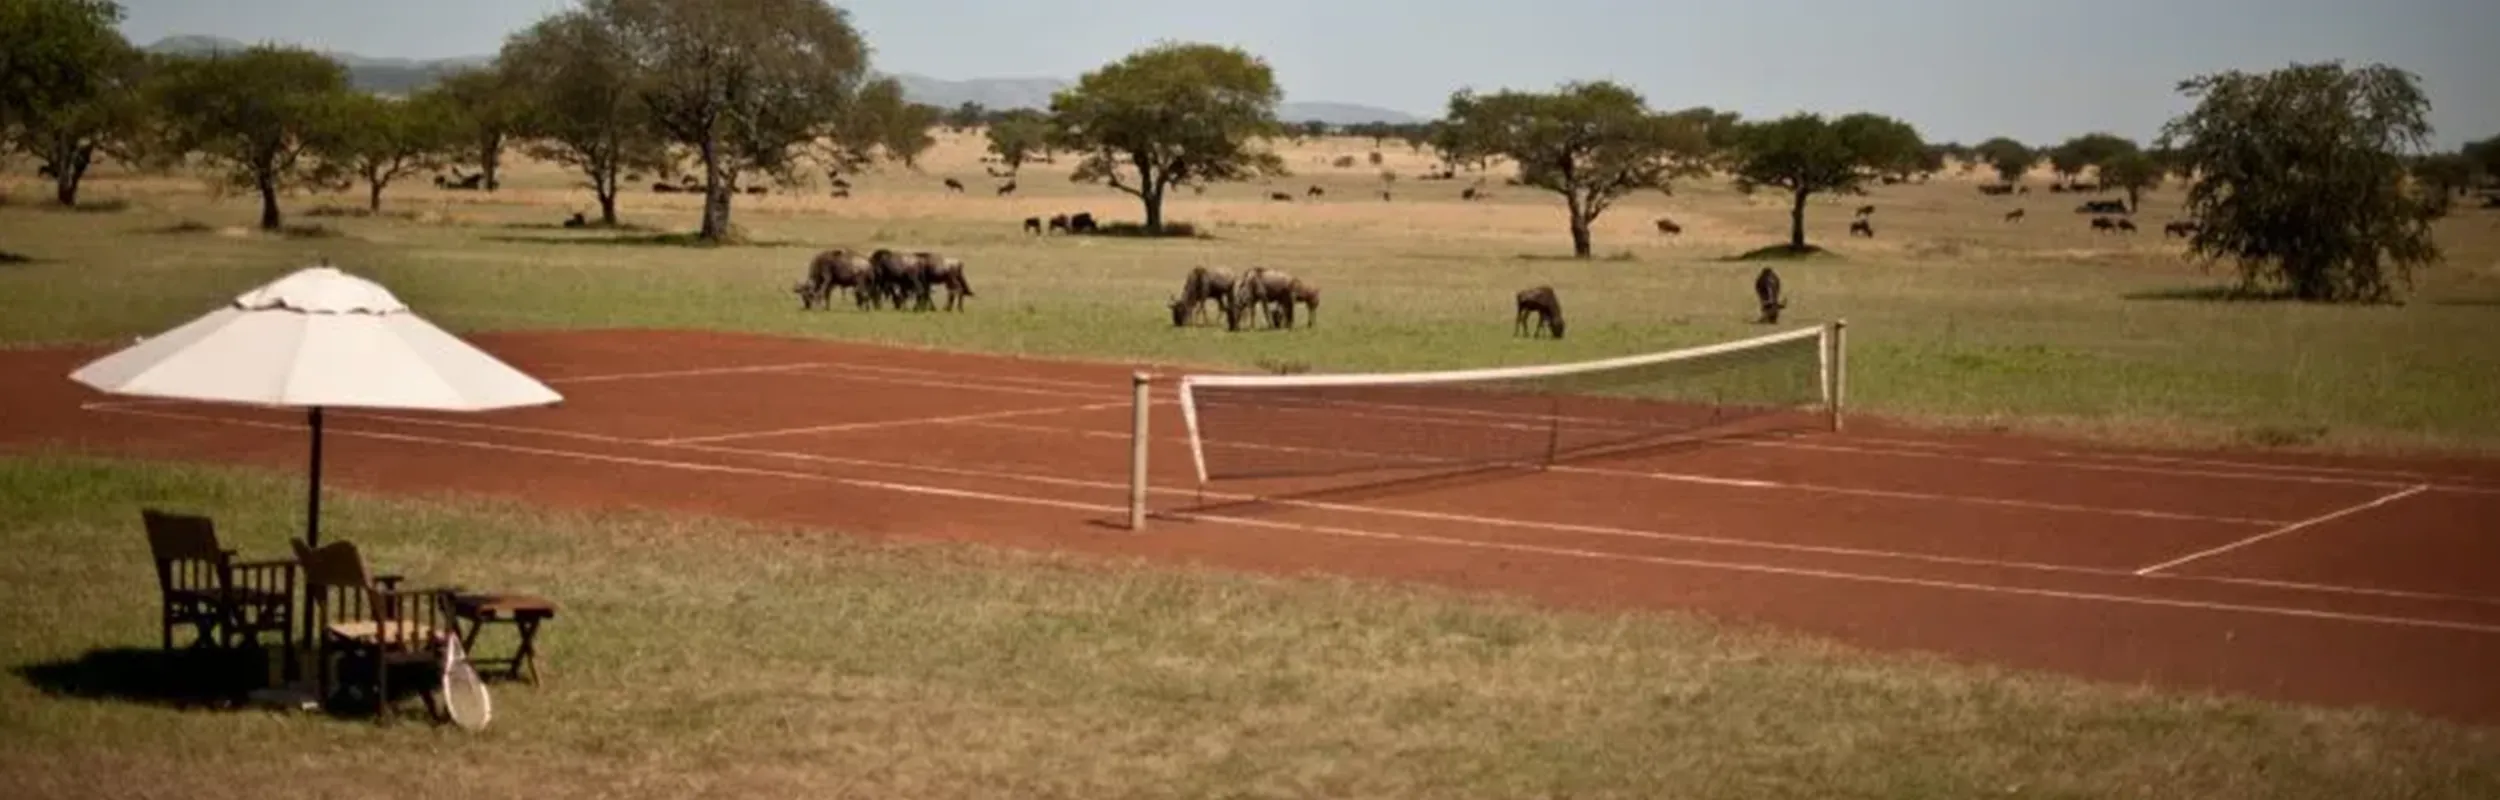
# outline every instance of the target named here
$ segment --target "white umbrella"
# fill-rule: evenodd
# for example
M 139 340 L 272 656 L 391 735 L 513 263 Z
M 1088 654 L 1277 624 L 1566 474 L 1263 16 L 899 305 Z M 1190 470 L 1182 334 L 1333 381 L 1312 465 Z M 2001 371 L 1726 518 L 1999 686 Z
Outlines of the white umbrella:
M 79 368 L 70 379 L 112 394 L 309 409 L 312 439 L 306 543 L 318 546 L 323 408 L 335 407 L 475 411 L 553 404 L 563 399 L 554 390 L 413 314 L 384 287 L 327 265 L 300 270 L 239 296 L 226 307 Z

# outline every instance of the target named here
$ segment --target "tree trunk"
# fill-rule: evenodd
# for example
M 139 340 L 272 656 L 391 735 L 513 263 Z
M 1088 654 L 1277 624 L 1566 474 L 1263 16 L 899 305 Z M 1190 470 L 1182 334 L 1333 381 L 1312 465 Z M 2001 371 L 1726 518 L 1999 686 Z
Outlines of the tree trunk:
M 1584 259 L 1591 257 L 1593 247 L 1590 227 L 1591 219 L 1580 196 L 1574 191 L 1565 192 L 1570 233 L 1572 240 L 1574 257 Z
M 2127 189 L 2128 206 L 2130 210 L 2130 214 L 2140 213 L 2140 189 L 2131 187 Z
M 65 151 L 53 164 L 56 202 L 65 207 L 75 207 L 84 174 L 92 162 L 93 145 L 75 145 Z
M 499 132 L 490 132 L 483 135 L 480 150 L 480 164 L 484 178 L 483 187 L 491 194 L 499 185 L 498 175 L 503 141 L 503 135 Z
M 729 194 L 721 172 L 716 141 L 708 138 L 700 148 L 700 156 L 704 166 L 706 193 L 699 238 L 706 242 L 718 244 L 726 241 L 729 233 L 730 217 Z
M 601 211 L 601 224 L 605 227 L 614 227 L 618 225 L 618 221 L 616 209 L 616 199 L 618 191 L 615 185 L 612 181 L 607 189 L 596 192 Z
M 1149 235 L 1158 236 L 1162 233 L 1163 192 L 1156 190 L 1149 190 L 1141 193 L 1144 209 L 1144 226 Z
M 264 174 L 256 179 L 256 187 L 261 195 L 262 205 L 259 227 L 264 231 L 278 231 L 282 226 L 282 219 L 278 202 L 278 190 L 274 177 Z
M 379 180 L 369 180 L 369 200 L 368 207 L 370 212 L 379 213 L 382 209 L 382 195 L 386 182 Z
M 1801 189 L 1794 191 L 1791 218 L 1792 227 L 1790 245 L 1791 250 L 1802 250 L 1806 247 L 1805 218 L 1809 192 Z

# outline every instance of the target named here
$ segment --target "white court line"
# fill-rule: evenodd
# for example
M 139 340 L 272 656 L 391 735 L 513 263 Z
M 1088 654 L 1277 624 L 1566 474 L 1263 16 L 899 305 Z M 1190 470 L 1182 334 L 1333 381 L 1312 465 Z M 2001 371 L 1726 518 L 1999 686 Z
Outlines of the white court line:
M 2320 476 L 2272 474 L 2210 470 L 2182 470 L 2106 464 L 2050 461 L 2003 456 L 1991 456 L 1853 447 L 1849 446 L 1736 439 L 1727 439 L 1723 443 L 1739 446 L 1785 448 L 1812 451 L 1844 452 L 1932 459 L 2007 466 L 2032 466 L 2089 471 L 2131 473 L 2151 475 L 2376 487 L 2393 489 L 2410 485 L 2405 483 Z
M 708 368 L 629 373 L 599 374 L 542 379 L 542 383 L 557 384 L 586 383 L 666 378 L 789 371 L 824 365 L 830 362 L 797 362 L 782 364 Z
M 1099 410 L 1128 406 L 1133 402 L 1107 402 L 1094 404 L 976 413 L 959 415 L 845 423 L 701 436 L 649 440 L 650 445 L 676 445 L 718 442 L 738 439 L 890 428 L 933 424 L 970 423 L 988 420 Z
M 2138 575 L 2151 575 L 2171 568 L 2252 545 L 2379 506 L 2426 491 L 2432 487 L 2423 483 L 2368 501 L 2287 525 L 2256 535 L 2137 570 Z
M 839 478 L 825 475 L 516 446 L 405 434 L 333 429 L 333 435 L 521 452 L 584 460 L 834 482 L 873 488 L 979 499 L 997 499 L 1124 514 L 1126 508 L 877 481 Z M 1126 484 L 1050 477 L 1011 472 L 940 467 L 806 454 L 695 445 L 679 446 L 690 451 L 775 457 L 792 460 L 911 470 L 964 477 L 979 477 L 1083 488 L 1126 489 Z M 1863 551 L 1728 539 L 1727 545 L 1776 550 L 1807 550 L 1837 554 L 1847 552 L 1873 557 L 1965 563 L 1975 566 L 2006 567 L 2111 577 L 2133 577 L 2133 573 L 2095 568 L 2003 562 L 1867 550 Z M 2299 585 L 2198 576 L 2152 575 L 2149 579 L 2261 585 L 2277 588 L 2304 588 L 2319 592 L 2500 605 L 2500 600 L 2399 591 L 2318 585 Z M 101 411 L 167 419 L 208 422 L 271 430 L 298 431 L 295 425 L 190 414 L 122 409 L 95 409 Z M 1320 509 L 1391 516 L 1414 516 L 1425 512 L 1300 501 L 1274 501 L 1278 504 L 1301 505 Z M 1579 526 L 1455 515 L 1434 515 L 1459 521 L 1537 529 L 1566 529 Z M 1701 541 L 1706 538 L 1633 531 L 1650 538 Z M 1248 501 L 1256 497 L 1224 493 L 1205 493 L 1220 499 Z M 1216 517 L 1237 524 L 1290 524 Z M 1149 489 L 1164 494 L 1190 494 L 1189 490 Z M 1617 556 L 1637 560 L 1651 557 Z
M 1086 391 L 1107 396 L 1118 393 L 1102 391 L 1107 386 L 1125 386 L 1126 376 L 1104 381 L 1081 381 L 1015 376 L 980 374 L 978 380 L 990 382 L 1018 383 L 1033 386 Z M 839 362 L 823 365 L 827 368 L 852 371 L 883 372 L 945 380 L 949 379 L 959 381 L 967 379 L 969 372 Z
M 2029 500 L 1874 489 L 1613 468 L 1523 463 L 1516 466 L 1526 469 L 1726 487 L 1768 490 L 1784 490 L 1917 501 L 1946 502 L 2060 512 L 2093 514 L 2176 521 L 2262 526 L 2283 525 L 2286 521 L 2117 507 L 2108 507 Z M 1128 434 L 980 420 L 966 423 L 971 426 L 1040 433 L 1126 439 Z M 1347 450 L 1303 448 L 1224 442 L 1207 442 L 1209 446 L 1353 456 L 1398 456 Z M 1186 438 L 1160 437 L 1160 443 L 1186 443 Z

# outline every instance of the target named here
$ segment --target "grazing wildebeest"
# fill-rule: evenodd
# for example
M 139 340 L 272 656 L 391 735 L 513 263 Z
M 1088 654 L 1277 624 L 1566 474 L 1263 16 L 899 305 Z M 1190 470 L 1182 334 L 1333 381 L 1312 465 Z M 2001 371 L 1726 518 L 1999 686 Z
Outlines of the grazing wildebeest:
M 1012 180 L 996 188 L 996 195 L 1003 196 L 1011 194 L 1015 192 L 1017 188 L 1017 183 Z
M 870 255 L 871 269 L 865 292 L 870 303 L 880 307 L 889 302 L 898 310 L 903 308 L 905 298 L 926 296 L 925 275 L 910 255 L 880 248 Z
M 2080 214 L 2128 214 L 2129 210 L 2123 200 L 2109 200 L 2105 201 L 2087 201 L 2076 208 L 2076 212 Z
M 1228 303 L 1235 287 L 1234 275 L 1227 270 L 1196 267 L 1186 277 L 1182 293 L 1170 302 L 1173 324 L 1177 327 L 1185 326 L 1194 320 L 1204 318 L 1206 304 L 1210 301 L 1222 306 Z
M 569 229 L 583 228 L 588 226 L 588 222 L 584 213 L 576 211 L 565 220 L 562 226 Z
M 1269 314 L 1271 324 L 1281 319 L 1289 323 L 1291 318 L 1290 305 L 1292 301 L 1291 288 L 1296 279 L 1288 273 L 1264 267 L 1252 267 L 1236 281 L 1226 312 L 1228 329 L 1238 330 L 1241 314 L 1250 313 L 1254 327 L 1261 312 L 1268 312 L 1270 305 L 1285 304 L 1284 314 Z
M 2164 227 L 2165 239 L 2173 236 L 2190 237 L 2199 230 L 2199 224 L 2193 221 L 2180 220 L 2166 223 Z
M 961 310 L 964 299 L 973 297 L 974 293 L 968 282 L 963 263 L 960 259 L 927 252 L 914 253 L 924 275 L 916 308 L 931 309 L 932 305 L 928 292 L 928 286 L 944 286 L 948 294 L 944 309 L 951 312 Z
M 1761 314 L 1758 320 L 1764 324 L 1777 324 L 1781 311 L 1787 306 L 1782 293 L 1781 280 L 1773 269 L 1766 267 L 1758 273 L 1754 286 Z
M 1855 215 L 1859 217 L 1865 217 L 1870 215 L 1876 211 L 1876 206 L 1871 205 L 1863 205 L 1857 208 Z
M 830 196 L 834 198 L 847 198 L 851 197 L 851 193 L 848 187 L 839 187 L 832 190 Z
M 851 184 L 843 179 L 837 177 L 830 180 L 830 184 L 832 188 L 846 192 L 852 188 Z
M 1388 190 L 1382 190 L 1380 193 L 1381 199 L 1385 202 L 1392 200 L 1392 193 Z
M 1282 192 L 1271 192 L 1269 196 L 1271 200 L 1279 202 L 1292 202 L 1293 198 L 1290 194 Z
M 1472 201 L 1477 200 L 1481 196 L 1477 188 L 1473 187 L 1469 187 L 1462 191 L 1461 196 L 1462 200 Z
M 743 190 L 746 194 L 758 196 L 764 195 L 768 193 L 769 189 L 763 186 L 753 186 L 747 187 Z
M 1323 187 L 1316 185 L 1311 185 L 1306 192 L 1306 196 L 1315 197 L 1320 197 L 1325 195 L 1325 191 Z
M 682 191 L 677 185 L 666 182 L 654 182 L 651 187 L 655 193 L 678 193 Z
M 2024 219 L 2026 214 L 2025 209 L 2018 208 L 2009 212 L 2004 216 L 2004 220 L 2008 222 L 2020 221 Z
M 1982 184 L 1977 188 L 1982 194 L 1994 196 L 2003 195 L 2011 195 L 2016 187 L 2010 184 Z
M 1098 225 L 1094 217 L 1088 212 L 1080 212 L 1070 216 L 1068 224 L 1068 232 L 1072 234 L 1079 234 L 1092 233 L 1098 231 Z
M 1668 218 L 1662 217 L 1655 220 L 1655 226 L 1660 233 L 1671 236 L 1683 233 L 1683 228 L 1677 223 Z
M 2130 219 L 2124 218 L 2120 218 L 2116 220 L 2116 228 L 2121 232 L 2130 233 L 2134 233 L 2138 231 L 2137 227 Z
M 1320 300 L 1319 288 L 1315 285 L 1299 279 L 1291 279 L 1282 302 L 1282 312 L 1284 327 L 1292 327 L 1295 316 L 1294 307 L 1297 302 L 1307 311 L 1305 327 L 1316 326 L 1316 313 Z
M 1558 298 L 1550 286 L 1540 285 L 1516 293 L 1515 335 L 1528 335 L 1532 337 L 1549 332 L 1555 339 L 1563 338 L 1565 329 L 1564 319 Z M 1538 318 L 1534 329 L 1530 328 L 1529 319 L 1532 314 Z
M 1849 234 L 1853 236 L 1864 236 L 1870 238 L 1874 237 L 1874 230 L 1868 220 L 1859 219 L 1852 222 L 1849 228 Z
M 836 249 L 821 252 L 812 258 L 806 280 L 792 288 L 801 298 L 803 311 L 821 306 L 829 309 L 831 293 L 836 286 L 853 290 L 855 301 L 864 309 L 871 303 L 873 266 L 869 260 L 850 250 Z
M 1044 233 L 1042 217 L 1026 217 L 1023 223 L 1023 229 L 1025 233 L 1032 235 L 1041 235 Z
M 2108 217 L 2096 217 L 2091 220 L 2091 227 L 2097 232 L 2113 232 L 2117 229 L 2114 220 Z
M 943 183 L 946 189 L 952 192 L 960 193 L 965 190 L 965 186 L 955 178 L 949 177 L 944 179 Z
M 1065 214 L 1057 214 L 1048 218 L 1048 230 L 1055 232 L 1066 233 L 1070 232 L 1070 217 Z

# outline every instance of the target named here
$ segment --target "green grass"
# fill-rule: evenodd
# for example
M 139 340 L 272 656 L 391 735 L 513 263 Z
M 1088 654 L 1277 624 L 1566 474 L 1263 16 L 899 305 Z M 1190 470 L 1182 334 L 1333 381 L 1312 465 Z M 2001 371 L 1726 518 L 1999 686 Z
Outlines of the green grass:
M 1456 186 L 1407 186 L 1396 204 L 1367 201 L 1360 176 L 1310 176 L 1352 200 L 1269 205 L 1258 185 L 1222 187 L 1172 203 L 1210 238 L 1025 237 L 1023 217 L 1090 208 L 1112 225 L 1138 214 L 1124 195 L 1030 175 L 1017 198 L 949 197 L 907 172 L 861 178 L 858 198 L 741 198 L 737 221 L 757 245 L 684 248 L 692 200 L 628 193 L 624 207 L 634 231 L 544 229 L 580 205 L 553 169 L 517 166 L 499 196 L 394 188 L 383 215 L 324 217 L 335 237 L 308 239 L 243 234 L 255 209 L 239 199 L 212 200 L 185 180 L 99 178 L 89 192 L 122 214 L 59 214 L 25 203 L 0 210 L 0 242 L 35 261 L 0 269 L 0 344 L 123 339 L 173 326 L 251 285 L 322 257 L 385 282 L 423 313 L 457 330 L 639 326 L 713 328 L 1010 353 L 1245 367 L 1290 363 L 1318 371 L 1447 368 L 1602 357 L 1759 335 L 1750 283 L 1760 265 L 1728 259 L 1784 235 L 1785 211 L 1702 181 L 1683 186 L 1673 201 L 1638 196 L 1599 222 L 1598 259 L 1568 260 L 1557 202 L 1517 187 L 1481 203 L 1405 198 Z M 1957 182 L 1878 189 L 1880 239 L 1845 238 L 1846 206 L 1818 202 L 1808 217 L 1828 254 L 1778 264 L 1792 301 L 1782 328 L 1846 317 L 1852 325 L 1851 402 L 1859 412 L 2170 443 L 2275 442 L 2257 430 L 2324 430 L 2304 446 L 2500 448 L 2500 347 L 2500 244 L 2490 212 L 2463 212 L 2440 223 L 2449 261 L 2424 272 L 2408 305 L 2343 307 L 2221 300 L 2226 274 L 2201 272 L 2156 236 L 2095 235 L 2048 199 L 2026 223 L 1998 223 L 1996 204 Z M 814 250 L 833 246 L 936 249 L 966 258 L 977 295 L 964 315 L 800 311 L 787 289 Z M 1286 333 L 1172 329 L 1163 305 L 1191 266 L 1283 267 L 1324 287 L 1318 327 Z M 1539 282 L 1558 287 L 1572 334 L 1561 342 L 1511 336 L 1511 293 Z M 1691 232 L 1672 240 L 1643 229 L 1664 201 Z M 2152 195 L 2146 224 L 2163 219 L 2176 191 Z M 295 197 L 290 209 L 348 204 L 337 198 Z
M 497 724 L 484 734 L 311 715 L 174 708 L 153 646 L 155 594 L 136 517 L 143 505 L 214 514 L 227 541 L 250 555 L 277 554 L 300 524 L 300 482 L 288 475 L 37 455 L 0 459 L 0 546 L 22 556 L 0 561 L 0 792 L 15 799 L 99 795 L 203 798 L 303 796 L 758 797 L 1909 797 L 2484 798 L 2500 796 L 2500 735 L 2404 716 L 2164 696 L 1913 659 L 1885 658 L 1673 616 L 1564 614 L 1438 592 L 1170 570 L 955 546 L 882 546 L 828 534 L 643 514 L 574 515 L 455 498 L 388 499 L 335 491 L 325 505 L 325 531 L 357 541 L 377 566 L 431 581 L 546 592 L 564 607 L 544 633 L 549 683 L 497 686 Z

